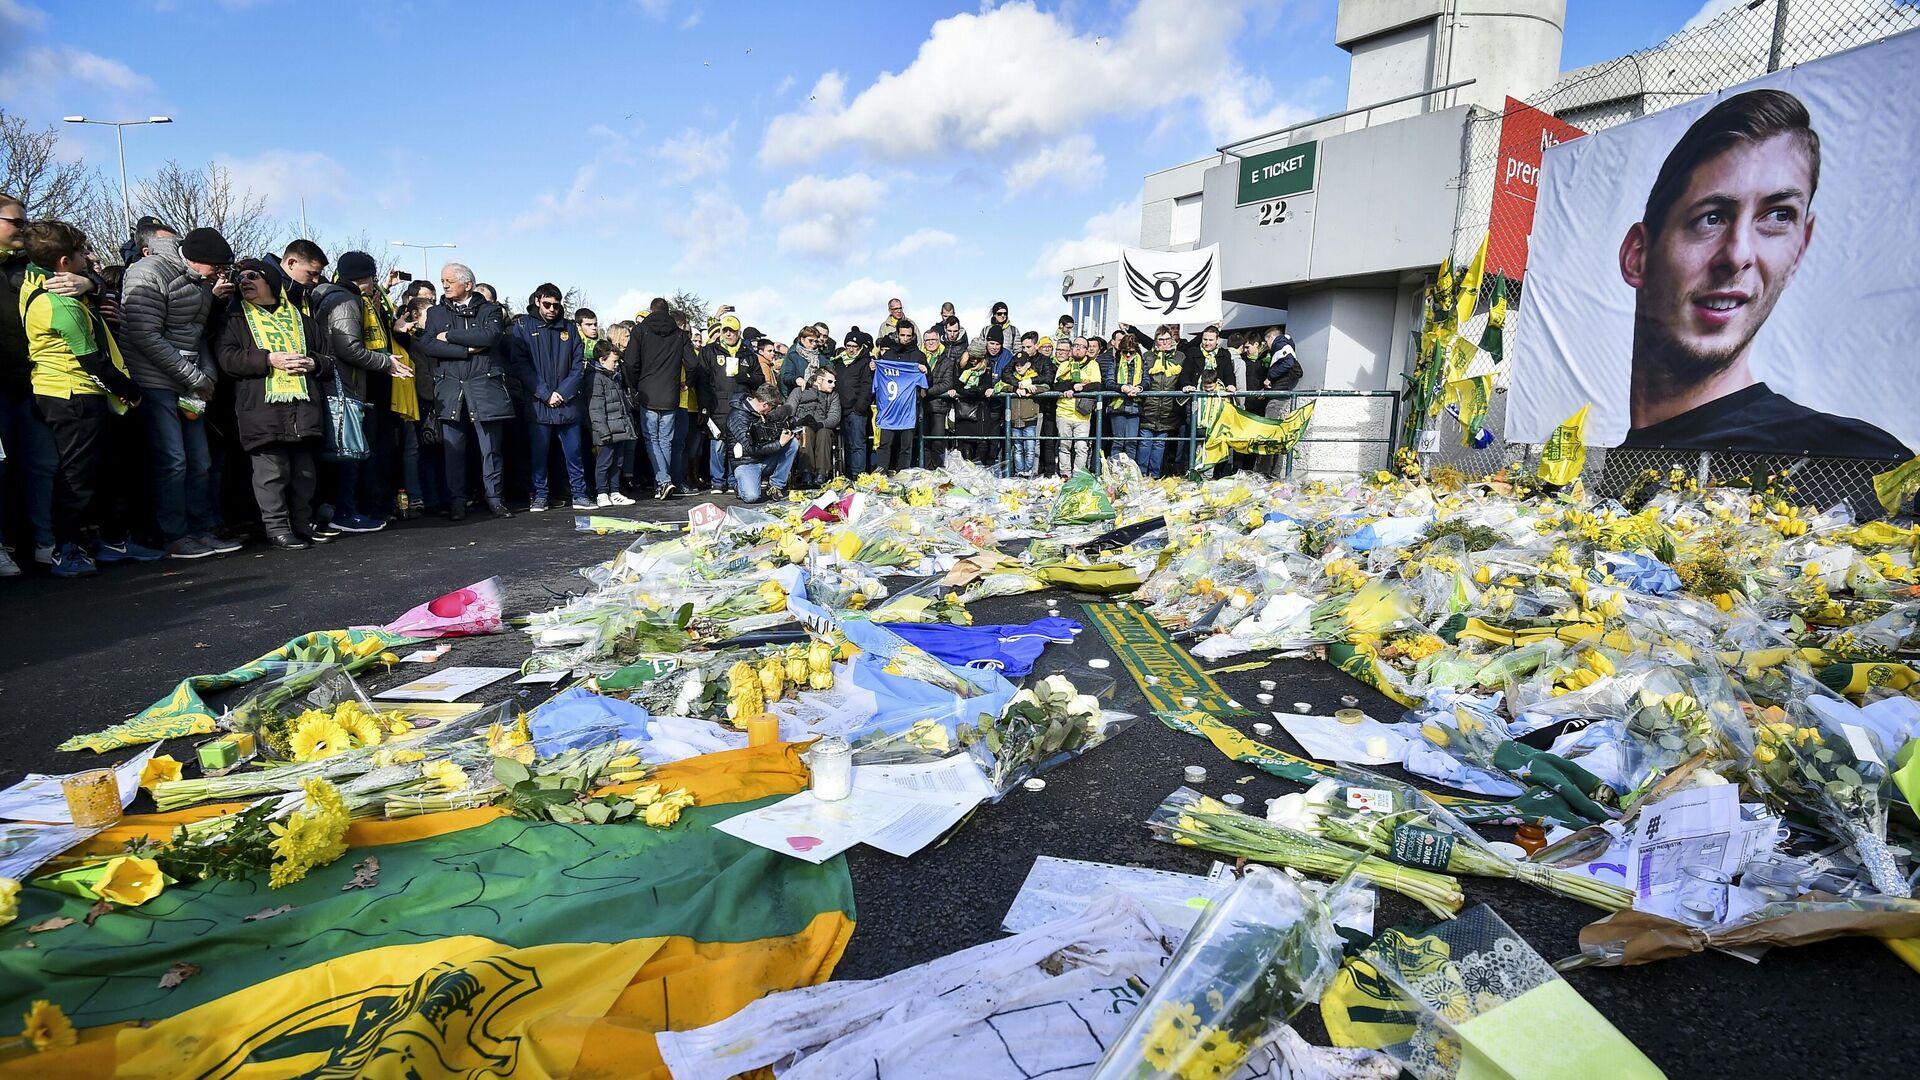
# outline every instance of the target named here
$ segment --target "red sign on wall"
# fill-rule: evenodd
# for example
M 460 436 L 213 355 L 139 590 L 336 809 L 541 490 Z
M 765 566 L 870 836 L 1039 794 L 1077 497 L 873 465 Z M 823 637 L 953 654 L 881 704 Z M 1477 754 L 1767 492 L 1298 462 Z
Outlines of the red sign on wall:
M 1523 278 L 1538 195 L 1539 172 L 1543 154 L 1548 147 L 1583 136 L 1585 131 L 1508 96 L 1502 125 L 1495 188 L 1492 198 L 1487 270 L 1517 280 Z

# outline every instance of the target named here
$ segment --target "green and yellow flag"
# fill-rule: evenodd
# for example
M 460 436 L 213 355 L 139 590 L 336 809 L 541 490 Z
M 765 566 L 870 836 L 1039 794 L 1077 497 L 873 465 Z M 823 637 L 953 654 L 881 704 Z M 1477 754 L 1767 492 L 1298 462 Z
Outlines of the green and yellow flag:
M 0 1059 L 0 1077 L 445 1078 L 666 1077 L 653 1033 L 709 1025 L 765 994 L 826 980 L 855 927 L 852 889 L 843 858 L 815 865 L 746 843 L 712 828 L 718 821 L 805 788 L 807 775 L 794 747 L 783 744 L 710 755 L 660 768 L 650 779 L 692 791 L 698 803 L 666 830 L 637 823 L 577 826 L 519 819 L 493 807 L 352 825 L 347 856 L 286 888 L 268 891 L 262 878 L 175 886 L 140 907 L 114 910 L 85 925 L 88 901 L 33 888 L 22 891 L 22 918 L 0 934 L 0 1032 L 10 1036 L 36 999 L 58 1004 L 80 1030 L 78 1045 Z M 182 821 L 232 809 L 203 807 L 180 814 L 133 818 L 91 842 L 93 850 L 115 850 L 134 835 L 167 833 Z M 28 936 L 24 928 L 57 915 L 74 921 L 61 929 Z M 361 888 L 352 879 L 366 858 L 377 859 L 377 881 Z
M 1493 298 L 1488 320 L 1479 344 L 1481 350 L 1491 355 L 1497 363 L 1504 360 L 1504 326 L 1508 316 L 1507 281 L 1504 275 L 1496 274 L 1494 280 Z
M 1316 403 L 1311 401 L 1282 418 L 1272 419 L 1250 415 L 1234 405 L 1226 397 L 1203 397 L 1196 400 L 1195 420 L 1198 427 L 1206 432 L 1206 438 L 1193 464 L 1194 472 L 1204 470 L 1226 459 L 1230 452 L 1257 454 L 1290 454 L 1300 441 L 1311 419 Z
M 1488 248 L 1488 234 L 1483 234 L 1476 252 L 1467 269 L 1456 284 L 1454 297 L 1453 325 L 1462 327 L 1473 315 L 1478 306 Z
M 1879 502 L 1888 514 L 1896 514 L 1904 503 L 1920 491 L 1920 455 L 1886 472 L 1874 475 L 1872 479 L 1874 489 Z
M 1572 484 L 1584 470 L 1586 455 L 1584 436 L 1585 426 L 1590 405 L 1584 406 L 1555 429 L 1543 449 L 1537 473 L 1542 482 L 1561 487 Z

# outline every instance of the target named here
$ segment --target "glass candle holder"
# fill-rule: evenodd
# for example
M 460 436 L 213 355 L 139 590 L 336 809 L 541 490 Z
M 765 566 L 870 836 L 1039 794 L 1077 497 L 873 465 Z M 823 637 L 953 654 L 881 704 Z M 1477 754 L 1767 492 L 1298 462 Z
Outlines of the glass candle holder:
M 1728 892 L 1731 881 L 1729 875 L 1710 865 L 1688 865 L 1681 868 L 1681 883 L 1677 906 L 1686 921 L 1701 927 L 1714 926 L 1724 920 L 1728 907 Z
M 77 773 L 62 780 L 62 788 L 74 825 L 80 828 L 91 828 L 111 826 L 120 820 L 122 813 L 118 783 L 114 771 L 107 769 L 98 769 Z
M 841 738 L 829 736 L 820 739 L 807 755 L 811 776 L 811 792 L 819 801 L 838 801 L 847 798 L 851 790 L 852 757 L 850 745 Z

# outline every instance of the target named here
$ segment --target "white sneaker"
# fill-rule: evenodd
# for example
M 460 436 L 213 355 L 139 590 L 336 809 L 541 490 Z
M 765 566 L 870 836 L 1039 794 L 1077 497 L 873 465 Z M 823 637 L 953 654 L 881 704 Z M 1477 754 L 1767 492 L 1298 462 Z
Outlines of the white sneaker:
M 21 575 L 21 570 L 5 549 L 0 549 L 0 578 L 12 577 Z
M 596 499 L 596 505 L 600 507 L 608 507 L 613 505 L 612 499 L 608 493 L 600 493 Z
M 615 492 L 606 497 L 612 506 L 630 506 L 635 504 L 635 500 L 626 496 L 623 493 Z
M 546 512 L 550 507 L 544 502 L 536 501 L 529 506 L 529 513 L 539 513 Z
M 34 547 L 33 559 L 37 563 L 49 566 L 53 564 L 55 556 L 55 546 L 50 544 Z

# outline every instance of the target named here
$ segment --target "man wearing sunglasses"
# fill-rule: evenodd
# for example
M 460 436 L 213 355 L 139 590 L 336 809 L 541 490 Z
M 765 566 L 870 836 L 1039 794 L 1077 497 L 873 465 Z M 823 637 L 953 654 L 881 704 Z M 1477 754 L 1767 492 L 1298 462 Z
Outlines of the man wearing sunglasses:
M 515 320 L 509 340 L 512 366 L 531 393 L 531 512 L 545 512 L 549 507 L 549 465 L 553 441 L 560 442 L 574 509 L 591 511 L 596 505 L 587 490 L 580 424 L 586 404 L 584 394 L 590 390 L 583 341 L 574 322 L 564 317 L 563 295 L 556 285 L 546 282 L 534 290 L 527 314 Z

